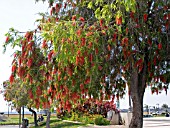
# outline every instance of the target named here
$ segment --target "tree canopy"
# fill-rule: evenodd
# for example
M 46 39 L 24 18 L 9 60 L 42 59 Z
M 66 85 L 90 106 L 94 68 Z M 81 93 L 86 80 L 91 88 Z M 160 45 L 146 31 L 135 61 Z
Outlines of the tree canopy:
M 169 33 L 170 29 L 169 25 L 170 19 L 169 6 L 170 2 L 165 0 L 161 1 L 141 0 L 111 1 L 113 0 L 75 1 L 69 0 L 65 1 L 61 0 L 57 1 L 49 0 L 49 5 L 50 9 L 48 13 L 44 14 L 39 13 L 43 18 L 36 21 L 40 24 L 35 30 L 22 33 L 14 29 L 10 29 L 8 33 L 6 34 L 7 38 L 4 44 L 4 49 L 8 45 L 15 47 L 20 47 L 20 50 L 16 50 L 14 54 L 14 59 L 12 63 L 12 73 L 10 77 L 10 81 L 11 85 L 16 79 L 20 79 L 22 86 L 27 89 L 30 97 L 35 103 L 37 108 L 50 106 L 54 103 L 59 106 L 59 110 L 62 107 L 69 111 L 78 104 L 87 101 L 100 102 L 106 99 L 112 99 L 113 104 L 115 96 L 119 99 L 121 97 L 126 93 L 126 84 L 130 88 L 129 94 L 132 95 L 132 100 L 136 100 L 133 94 L 138 93 L 141 97 L 142 102 L 144 91 L 147 85 L 152 87 L 152 93 L 156 92 L 158 94 L 159 89 L 167 91 L 170 79 L 170 50 Z

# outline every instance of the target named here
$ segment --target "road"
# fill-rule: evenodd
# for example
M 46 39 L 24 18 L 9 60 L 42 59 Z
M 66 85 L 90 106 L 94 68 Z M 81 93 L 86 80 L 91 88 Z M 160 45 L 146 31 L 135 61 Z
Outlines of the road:
M 170 128 L 170 117 L 155 117 L 153 118 L 144 118 L 144 128 Z

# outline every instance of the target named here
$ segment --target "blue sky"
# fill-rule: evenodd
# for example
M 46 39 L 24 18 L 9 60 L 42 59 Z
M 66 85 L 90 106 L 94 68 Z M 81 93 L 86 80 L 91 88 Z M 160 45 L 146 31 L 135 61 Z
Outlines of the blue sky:
M 0 88 L 2 88 L 2 83 L 3 81 L 8 79 L 10 75 L 11 71 L 10 64 L 11 66 L 12 59 L 10 56 L 13 52 L 13 50 L 9 48 L 7 50 L 6 54 L 2 54 L 3 49 L 2 46 L 3 42 L 4 42 L 6 37 L 3 35 L 8 32 L 9 28 L 13 27 L 18 30 L 22 31 L 26 31 L 35 27 L 34 25 L 34 21 L 39 17 L 37 14 L 39 12 L 43 12 L 47 11 L 48 5 L 48 3 L 44 3 L 44 4 L 41 2 L 35 4 L 35 0 L 17 0 L 17 3 L 16 0 L 1 0 L 0 5 Z M 146 89 L 146 91 L 144 99 L 144 104 L 147 104 L 151 106 L 155 105 L 159 103 L 161 105 L 160 106 L 164 103 L 168 104 L 170 107 L 170 100 L 168 100 L 170 95 L 170 91 L 168 91 L 167 97 L 164 92 L 158 96 L 154 94 L 155 95 L 151 95 L 150 90 L 151 89 Z M 1 93 L 0 95 L 0 112 L 5 111 L 7 111 L 7 103 L 5 102 L 3 97 Z M 126 95 L 124 99 L 120 101 L 120 108 L 128 108 L 128 96 Z

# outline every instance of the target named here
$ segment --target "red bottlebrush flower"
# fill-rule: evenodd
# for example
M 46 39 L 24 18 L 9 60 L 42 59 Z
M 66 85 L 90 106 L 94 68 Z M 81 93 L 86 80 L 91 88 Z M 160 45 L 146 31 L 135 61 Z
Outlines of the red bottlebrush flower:
M 152 43 L 152 42 L 149 38 L 148 43 L 151 47 Z
M 33 62 L 32 58 L 30 58 L 27 63 L 28 67 L 32 67 L 31 66 Z
M 128 38 L 126 37 L 122 39 L 122 45 L 127 45 L 128 43 Z
M 38 86 L 36 92 L 36 93 L 38 96 L 42 95 L 42 91 L 40 87 L 41 86 Z
M 80 17 L 79 20 L 83 22 L 86 20 L 82 17 Z
M 162 44 L 160 42 L 158 45 L 158 49 L 161 50 L 162 48 Z
M 86 39 L 85 38 L 81 38 L 81 46 L 85 46 L 86 42 Z
M 49 52 L 48 57 L 49 62 L 50 61 L 52 56 L 54 52 L 53 50 Z
M 9 39 L 9 37 L 7 35 L 5 43 L 8 43 Z
M 89 42 L 88 48 L 90 49 L 92 46 L 93 45 L 92 42 Z
M 99 65 L 98 68 L 100 71 L 101 71 L 103 67 Z
M 101 27 L 103 26 L 103 20 L 101 18 L 99 22 Z
M 32 89 L 29 89 L 28 92 L 30 99 L 33 99 L 34 97 L 32 91 Z
M 114 32 L 112 41 L 114 42 L 116 40 L 117 36 L 116 32 L 115 34 Z
M 163 17 L 164 20 L 167 20 L 168 19 L 168 15 L 166 13 Z
M 127 27 L 126 30 L 126 34 L 128 34 L 129 29 Z
M 54 15 L 52 14 L 55 13 L 55 7 L 52 7 L 51 12 L 50 10 L 50 15 Z
M 153 60 L 154 64 L 155 67 L 157 63 L 157 57 L 155 56 Z
M 138 65 L 141 65 L 143 61 L 143 59 L 141 58 L 137 61 Z
M 89 57 L 90 62 L 94 61 L 93 60 L 93 55 L 91 53 Z
M 55 8 L 59 8 L 60 7 L 58 3 L 57 3 L 55 7 Z
M 168 6 L 164 6 L 164 10 L 167 10 L 168 8 Z
M 121 25 L 122 23 L 122 17 L 116 16 L 116 23 L 117 25 Z
M 16 52 L 15 54 L 14 52 L 14 59 L 17 55 Z
M 137 18 L 136 17 L 135 22 L 138 23 L 139 19 Z
M 92 32 L 88 32 L 86 35 L 87 37 L 92 35 L 94 33 Z
M 79 51 L 78 49 L 77 54 L 80 55 L 81 53 L 80 49 Z
M 107 48 L 109 52 L 110 50 L 111 52 L 111 46 L 108 44 Z
M 134 12 L 130 12 L 130 18 L 134 19 Z
M 80 63 L 80 65 L 83 65 L 85 61 L 84 57 L 82 56 L 83 57 L 79 57 Z
M 79 58 L 80 57 L 76 56 L 76 65 L 80 64 L 79 63 Z
M 165 25 L 166 30 L 170 29 L 169 28 L 169 23 L 167 21 Z
M 83 90 L 84 88 L 84 84 L 81 83 L 80 85 L 80 89 Z
M 14 81 L 14 75 L 12 73 L 9 79 L 11 85 Z
M 67 3 L 64 3 L 64 10 L 67 6 Z
M 12 68 L 12 72 L 15 72 L 16 68 L 16 65 L 13 65 Z
M 18 58 L 18 62 L 20 66 L 22 62 L 21 58 Z
M 143 65 L 140 65 L 139 68 L 139 72 L 141 72 L 143 68 Z
M 59 20 L 58 16 L 56 19 L 56 22 L 60 21 Z
M 95 53 L 97 56 L 98 52 L 98 48 L 95 49 Z
M 77 32 L 76 32 L 79 37 L 81 34 L 81 30 L 79 30 L 81 29 L 77 30 Z
M 119 94 L 116 94 L 116 97 L 118 101 L 119 99 Z
M 87 84 L 89 84 L 91 80 L 90 81 L 90 77 L 86 79 L 84 83 Z
M 51 8 L 50 13 L 51 16 L 53 14 L 53 10 Z
M 148 14 L 144 14 L 143 16 L 144 22 L 146 22 L 148 17 Z
M 47 48 L 47 45 L 46 40 L 43 40 L 42 48 Z
M 60 10 L 60 6 L 57 2 L 55 9 L 55 10 L 57 14 Z
M 76 19 L 76 15 L 73 15 L 72 17 L 72 21 L 75 21 Z
M 41 26 L 38 26 L 38 28 L 41 32 Z

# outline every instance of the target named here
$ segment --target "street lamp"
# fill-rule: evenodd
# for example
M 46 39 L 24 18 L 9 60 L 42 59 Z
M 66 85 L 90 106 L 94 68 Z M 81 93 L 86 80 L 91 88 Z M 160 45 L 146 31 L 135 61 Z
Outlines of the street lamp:
M 9 100 L 7 104 L 8 108 L 8 118 L 9 116 L 9 105 L 10 107 Z
M 156 104 L 158 107 L 157 106 L 158 110 L 157 108 L 159 114 L 159 104 L 160 103 Z

